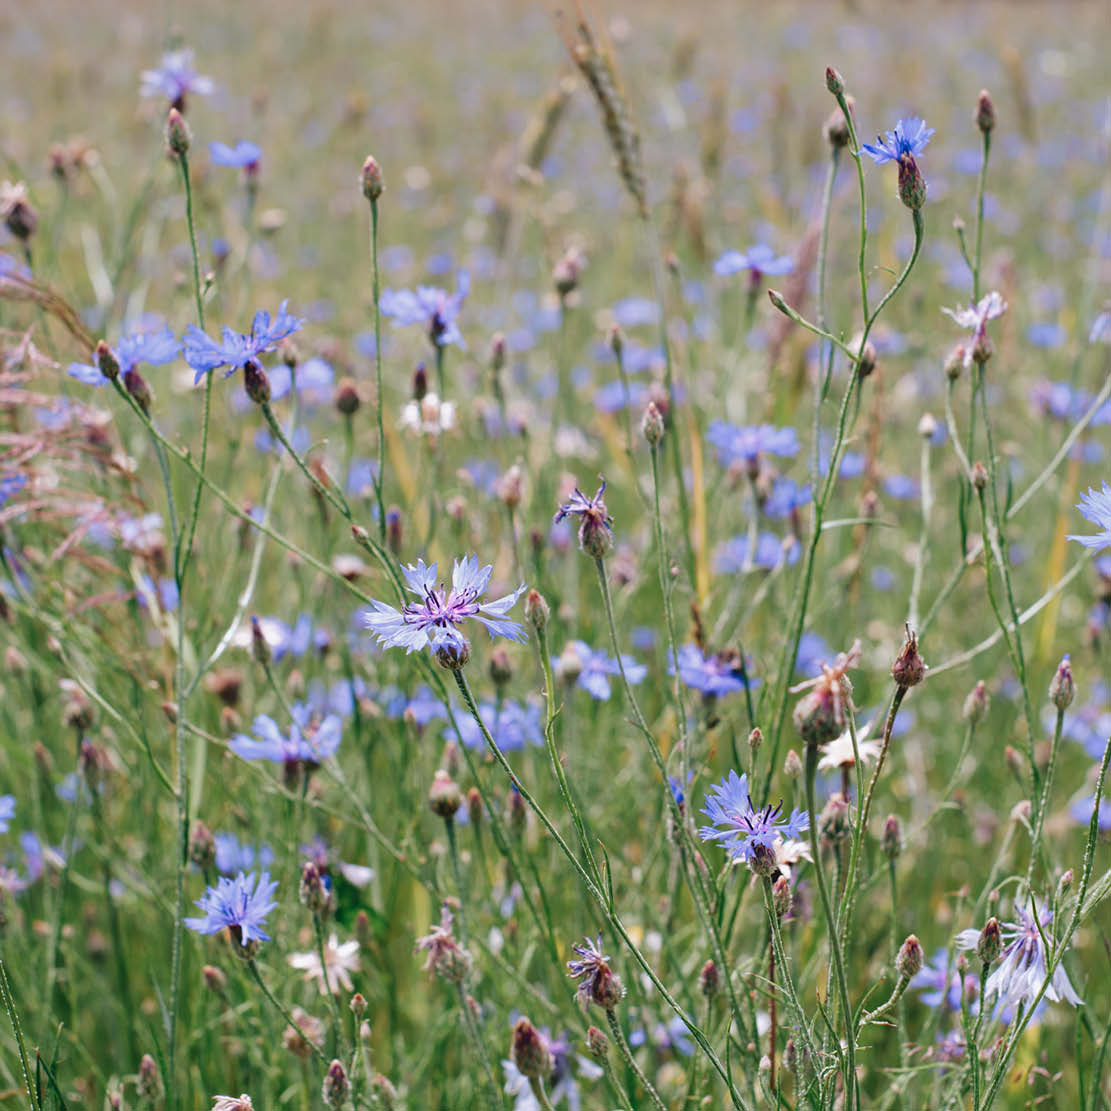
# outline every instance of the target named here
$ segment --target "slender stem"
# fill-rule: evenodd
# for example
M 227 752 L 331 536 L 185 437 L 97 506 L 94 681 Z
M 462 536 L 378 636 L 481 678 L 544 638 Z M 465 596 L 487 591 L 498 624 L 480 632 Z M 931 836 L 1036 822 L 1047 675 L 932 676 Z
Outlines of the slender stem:
M 1027 892 L 1032 894 L 1032 884 L 1034 871 L 1037 859 L 1042 850 L 1043 833 L 1046 813 L 1049 809 L 1062 733 L 1065 710 L 1059 708 L 1057 711 L 1049 761 L 1041 798 L 1035 815 L 1031 839 L 1030 858 L 1027 871 L 1025 884 Z
M 322 984 L 331 1004 L 335 1026 L 335 1040 L 337 1048 L 342 1047 L 342 1051 L 345 1056 L 350 1052 L 346 1042 L 345 1027 L 339 1007 L 338 996 L 333 992 L 328 974 L 323 927 L 319 913 L 314 909 L 313 914 L 314 933 L 318 958 L 321 963 Z
M 264 981 L 254 959 L 249 957 L 246 962 L 250 974 L 266 998 L 282 1017 L 290 1028 L 300 1036 L 315 1055 L 327 1068 L 331 1064 L 328 1056 L 316 1045 L 308 1034 L 300 1028 L 285 1007 L 278 1001 Z
M 653 1105 L 660 1111 L 668 1111 L 665 1104 L 636 1061 L 628 1045 L 614 1010 L 608 1008 L 605 1012 L 612 1038 L 628 1067 L 634 1074 L 648 1095 Z
M 862 314 L 865 320 L 869 318 L 866 268 L 865 262 L 867 235 L 866 193 L 864 184 L 863 163 L 855 129 L 855 122 L 844 93 L 835 93 L 836 99 L 845 120 L 849 134 L 849 142 L 848 149 L 856 165 L 858 182 L 860 218 L 859 223 L 859 238 L 858 267 L 861 295 Z
M 371 218 L 371 238 L 372 277 L 374 309 L 376 389 L 377 445 L 377 458 L 378 468 L 374 483 L 379 513 L 379 533 L 381 544 L 386 544 L 386 517 L 383 496 L 385 457 L 385 444 L 383 411 L 384 405 L 381 348 L 380 291 L 380 276 L 378 254 L 378 223 L 379 219 L 377 197 L 370 200 Z
M 458 913 L 459 939 L 461 944 L 466 945 L 467 939 L 467 931 L 465 905 L 465 893 L 458 851 L 454 817 L 450 815 L 444 819 L 455 885 L 459 902 Z
M 530 1089 L 539 1106 L 542 1111 L 553 1111 L 552 1106 L 544 1089 L 541 1079 L 537 1077 L 529 1077 L 529 1083 Z
M 975 243 L 975 251 L 972 270 L 973 282 L 972 302 L 978 302 L 980 298 L 980 286 L 982 255 L 986 178 L 991 142 L 991 131 L 983 131 L 982 136 L 982 156 L 977 187 L 977 217 Z
M 815 875 L 826 923 L 830 950 L 846 1035 L 845 1055 L 847 1059 L 842 1074 L 845 1093 L 845 1108 L 855 1107 L 854 1092 L 856 1080 L 855 1067 L 855 1033 L 852 1020 L 853 1013 L 850 1001 L 838 934 L 837 921 L 830 900 L 828 888 L 822 867 L 818 834 L 818 814 L 815 798 L 815 783 L 818 759 L 818 746 L 807 744 L 805 772 L 806 799 L 809 816 L 809 837 Z
M 491 1111 L 501 1111 L 503 1104 L 487 1049 L 469 999 L 461 983 L 456 983 L 456 991 L 464 1025 L 481 1062 L 488 1090 L 488 1100 Z

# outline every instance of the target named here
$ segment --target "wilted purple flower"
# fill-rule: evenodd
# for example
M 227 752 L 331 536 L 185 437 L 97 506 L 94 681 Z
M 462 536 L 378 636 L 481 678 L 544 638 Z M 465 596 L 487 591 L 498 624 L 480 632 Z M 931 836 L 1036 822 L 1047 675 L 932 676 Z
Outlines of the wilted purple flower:
M 877 136 L 877 144 L 863 144 L 861 150 L 869 154 L 878 165 L 900 160 L 905 155 L 920 156 L 936 129 L 927 127 L 922 119 L 915 117 L 899 120 L 893 131 L 886 132 L 884 136 Z
M 234 168 L 242 168 L 250 174 L 257 172 L 262 153 L 260 147 L 251 141 L 241 140 L 233 146 L 217 141 L 210 142 L 209 149 L 212 162 L 217 165 Z
M 1081 496 L 1081 500 L 1077 507 L 1085 518 L 1097 526 L 1100 531 L 1091 536 L 1071 534 L 1066 537 L 1070 540 L 1076 540 L 1086 547 L 1096 551 L 1111 547 L 1111 489 L 1105 480 L 1099 493 L 1091 488 Z
M 1046 979 L 1047 971 L 1046 955 L 1042 937 L 1052 923 L 1053 913 L 1043 904 L 1038 910 L 1038 921 L 1023 908 L 1017 906 L 1018 923 L 1002 923 L 1002 935 L 1007 944 L 997 966 L 985 984 L 985 1000 L 995 998 L 997 1011 L 1014 1010 L 1021 1002 L 1028 1008 L 1032 1005 Z M 1072 986 L 1063 965 L 1058 963 L 1044 997 L 1051 1002 L 1064 1001 L 1078 1007 L 1082 1002 Z M 982 931 L 967 928 L 955 937 L 959 949 L 976 951 Z
M 163 365 L 174 361 L 181 351 L 182 346 L 169 327 L 165 326 L 161 331 L 153 332 L 138 331 L 121 336 L 113 352 L 119 364 L 120 373 L 126 375 L 140 364 Z M 97 387 L 105 386 L 108 380 L 97 365 L 73 362 L 67 366 L 67 374 L 86 385 Z
M 719 841 L 733 859 L 753 863 L 758 846 L 774 853 L 777 840 L 796 839 L 809 828 L 809 816 L 795 808 L 789 819 L 782 818 L 782 804 L 769 805 L 757 811 L 753 808 L 748 789 L 747 775 L 739 776 L 731 769 L 727 776 L 712 789 L 706 800 L 707 805 L 702 811 L 714 825 L 701 827 L 699 834 L 703 841 Z
M 728 652 L 706 655 L 694 644 L 685 644 L 678 649 L 679 676 L 684 685 L 708 695 L 723 696 L 760 685 L 758 681 L 747 677 L 742 669 L 740 660 L 736 653 Z M 674 663 L 669 665 L 669 674 L 675 675 Z
M 964 308 L 949 309 L 943 307 L 942 312 L 951 317 L 958 325 L 971 331 L 971 340 L 963 345 L 962 365 L 966 370 L 970 367 L 978 349 L 982 349 L 986 336 L 986 323 L 1003 315 L 1009 307 L 998 291 L 991 291 L 974 304 Z
M 461 307 L 469 292 L 470 284 L 467 270 L 458 270 L 456 292 L 451 295 L 441 288 L 419 285 L 416 290 L 383 290 L 378 304 L 382 314 L 393 318 L 399 326 L 422 324 L 427 325 L 429 337 L 434 346 L 441 347 L 454 343 L 465 349 L 465 344 L 456 323 Z
M 279 764 L 316 766 L 336 752 L 342 738 L 342 721 L 337 715 L 329 715 L 313 729 L 307 707 L 294 706 L 294 717 L 288 734 L 283 734 L 274 720 L 265 715 L 257 715 L 251 725 L 255 737 L 238 734 L 228 743 L 231 750 L 245 760 L 263 760 Z
M 281 303 L 273 320 L 268 312 L 261 310 L 255 314 L 250 334 L 237 333 L 225 325 L 222 331 L 222 341 L 218 344 L 192 323 L 187 326 L 184 339 L 185 360 L 195 372 L 195 384 L 200 382 L 204 374 L 223 366 L 228 366 L 226 376 L 275 347 L 281 340 L 298 331 L 305 322 L 287 313 L 287 300 Z
M 455 560 L 450 593 L 442 585 L 436 586 L 437 563 L 427 567 L 423 560 L 402 569 L 408 588 L 422 601 L 403 606 L 400 611 L 386 603 L 375 601 L 365 616 L 366 624 L 385 647 L 404 647 L 408 653 L 428 647 L 434 651 L 445 649 L 463 650 L 467 640 L 458 628 L 468 617 L 483 623 L 492 637 L 501 636 L 521 642 L 527 639 L 522 625 L 505 617 L 526 587 L 524 583 L 515 591 L 491 602 L 481 603 L 479 599 L 489 583 L 492 572 L 492 564 L 480 568 L 476 554 Z
M 210 78 L 196 74 L 194 67 L 194 51 L 186 48 L 164 53 L 159 66 L 155 69 L 145 70 L 141 75 L 141 95 L 145 97 L 162 95 L 179 111 L 184 111 L 186 95 L 190 93 L 206 96 L 214 93 L 214 85 Z
M 584 1008 L 592 1001 L 607 1010 L 612 1010 L 624 995 L 624 986 L 609 966 L 610 958 L 602 952 L 600 933 L 596 942 L 587 937 L 583 943 L 572 946 L 579 959 L 568 962 L 569 976 L 579 981 L 575 998 Z
M 761 454 L 793 457 L 799 450 L 798 436 L 794 428 L 767 425 L 739 427 L 722 421 L 715 421 L 708 427 L 707 438 L 717 449 L 718 459 L 722 466 L 728 467 L 736 463 L 743 463 L 750 468 L 754 468 Z
M 581 521 L 579 532 L 580 547 L 588 554 L 600 559 L 612 545 L 613 540 L 612 519 L 605 504 L 604 495 L 608 483 L 600 477 L 601 484 L 593 497 L 588 499 L 576 485 L 568 502 L 560 505 L 552 520 L 557 525 L 569 516 L 578 516 Z
M 424 951 L 428 954 L 422 970 L 431 972 L 450 983 L 460 983 L 466 978 L 472 963 L 470 955 L 458 942 L 453 933 L 453 915 L 447 903 L 442 906 L 440 924 L 432 927 L 429 934 L 415 940 L 416 951 Z
M 790 256 L 777 256 L 769 246 L 761 244 L 749 247 L 747 251 L 729 250 L 723 253 L 714 264 L 714 274 L 721 276 L 729 276 L 745 270 L 750 271 L 752 285 L 758 284 L 763 275 L 781 275 L 789 273 L 794 269 L 794 262 Z
M 271 939 L 265 932 L 265 917 L 277 904 L 272 897 L 278 885 L 276 881 L 270 881 L 267 871 L 258 876 L 253 872 L 246 874 L 240 872 L 234 878 L 220 877 L 216 887 L 208 887 L 204 895 L 194 903 L 203 913 L 203 917 L 184 918 L 184 923 L 188 928 L 202 934 L 211 935 L 227 928 L 235 940 L 245 948 L 252 941 L 267 941 Z

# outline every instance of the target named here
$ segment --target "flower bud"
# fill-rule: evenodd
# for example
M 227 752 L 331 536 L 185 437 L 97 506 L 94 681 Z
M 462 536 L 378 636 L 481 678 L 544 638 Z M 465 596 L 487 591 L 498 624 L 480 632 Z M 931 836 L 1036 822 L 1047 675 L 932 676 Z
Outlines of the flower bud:
M 461 790 L 444 769 L 438 769 L 435 773 L 428 797 L 430 809 L 436 814 L 446 820 L 452 819 L 462 804 L 463 798 Z
M 26 246 L 37 229 L 38 223 L 38 214 L 30 202 L 25 185 L 21 182 L 15 185 L 5 183 L 0 192 L 0 212 L 5 226 L 12 236 Z
M 166 143 L 170 152 L 179 158 L 187 154 L 190 148 L 191 136 L 189 128 L 183 116 L 177 108 L 170 108 L 167 118 L 165 132 Z
M 749 861 L 750 868 L 755 874 L 766 877 L 773 875 L 777 869 L 776 853 L 773 846 L 758 841 L 750 843 L 752 847 L 752 854 Z
M 516 509 L 521 503 L 523 495 L 523 472 L 520 464 L 515 463 L 500 478 L 497 485 L 497 495 L 506 507 L 511 510 Z
M 259 405 L 267 404 L 271 397 L 271 390 L 267 374 L 259 362 L 254 359 L 249 359 L 244 365 L 244 385 L 246 393 L 250 400 Z
M 149 387 L 145 380 L 137 369 L 131 368 L 124 373 L 123 380 L 128 393 L 132 396 L 143 412 L 149 415 L 152 401 L 152 395 Z
M 867 378 L 875 371 L 877 363 L 877 351 L 871 340 L 867 340 L 861 349 L 861 342 L 863 338 L 863 332 L 853 337 L 849 345 L 851 350 L 859 351 L 856 368 L 857 376 L 862 380 Z
M 481 794 L 476 787 L 471 787 L 468 791 L 466 797 L 466 802 L 468 813 L 468 818 L 471 825 L 475 827 L 483 820 L 484 810 Z
M 1000 924 L 996 918 L 992 917 L 987 922 L 981 932 L 977 945 L 977 954 L 984 965 L 990 965 L 999 957 L 1003 948 L 1003 942 Z
M 393 555 L 400 554 L 403 539 L 402 516 L 400 508 L 396 506 L 392 506 L 387 509 L 386 516 L 386 522 L 387 546 Z
M 984 681 L 979 680 L 964 702 L 963 711 L 963 716 L 970 724 L 975 725 L 982 721 L 990 705 L 990 701 Z
M 838 151 L 848 146 L 851 138 L 848 122 L 843 112 L 838 107 L 827 119 L 823 125 L 822 134 L 833 151 Z M 855 104 L 853 97 L 847 95 L 845 99 L 852 115 Z
M 699 980 L 700 991 L 707 999 L 711 999 L 719 992 L 721 985 L 721 977 L 716 963 L 712 960 L 707 960 L 701 970 Z
M 333 402 L 337 411 L 344 416 L 352 416 L 360 409 L 361 401 L 356 381 L 348 376 L 340 379 L 333 396 Z
M 333 1059 L 326 1073 L 322 1087 L 322 1097 L 325 1104 L 330 1107 L 340 1108 L 345 1103 L 351 1090 L 351 1086 L 344 1065 L 337 1059 Z
M 895 968 L 899 977 L 903 979 L 911 979 L 921 970 L 923 963 L 923 952 L 918 938 L 914 935 L 909 935 L 903 943 L 896 957 Z
M 784 918 L 790 913 L 792 898 L 790 883 L 785 876 L 780 875 L 773 884 L 773 905 L 778 918 Z
M 1071 668 L 1070 658 L 1067 653 L 1062 659 L 1049 687 L 1049 699 L 1059 711 L 1064 712 L 1073 701 L 1075 696 L 1075 685 Z
M 251 627 L 251 645 L 252 655 L 256 662 L 266 665 L 270 660 L 270 650 L 257 617 L 252 615 L 250 619 Z
M 95 355 L 97 365 L 103 376 L 110 381 L 117 379 L 120 373 L 120 365 L 115 355 L 103 339 L 96 344 Z
M 381 168 L 373 156 L 368 156 L 364 161 L 360 177 L 360 184 L 364 197 L 372 203 L 378 201 L 384 190 L 384 180 Z
M 892 862 L 900 856 L 903 848 L 903 838 L 901 824 L 897 816 L 889 815 L 885 821 L 882 842 L 883 854 Z
M 542 595 L 536 589 L 530 589 L 527 594 L 524 609 L 525 620 L 538 631 L 542 631 L 546 626 L 550 617 L 550 607 Z
M 965 348 L 963 344 L 957 344 L 950 352 L 943 365 L 944 372 L 950 381 L 956 381 L 961 375 L 964 366 L 965 352 Z
M 642 434 L 650 446 L 655 447 L 660 443 L 663 437 L 665 428 L 663 418 L 658 408 L 654 402 L 649 402 L 642 419 L 641 426 Z
M 330 892 L 321 873 L 317 864 L 312 861 L 306 861 L 303 867 L 300 884 L 299 895 L 300 901 L 311 910 L 318 914 L 327 910 L 330 903 Z
M 911 631 L 908 626 L 906 632 L 906 638 L 903 649 L 892 666 L 891 670 L 892 676 L 897 686 L 904 689 L 908 689 L 921 683 L 925 675 L 927 668 L 918 651 L 916 634 Z
M 553 1066 L 551 1054 L 544 1038 L 527 1018 L 520 1018 L 513 1029 L 511 1054 L 512 1060 L 521 1074 L 528 1078 L 546 1078 L 550 1076 Z
M 220 968 L 205 964 L 202 969 L 202 978 L 207 989 L 217 996 L 223 996 L 227 985 L 227 976 Z
M 139 1065 L 137 1081 L 137 1092 L 140 1098 L 154 1104 L 160 1103 L 164 1095 L 164 1089 L 161 1074 L 156 1063 L 150 1054 L 144 1054 Z
M 827 89 L 833 96 L 838 96 L 844 93 L 845 87 L 843 79 L 837 70 L 830 66 L 827 66 L 825 72 L 825 80 Z
M 986 487 L 988 483 L 988 474 L 986 468 L 982 462 L 977 461 L 972 465 L 971 481 L 974 488 L 978 491 L 983 491 Z
M 511 787 L 508 796 L 508 819 L 511 832 L 519 837 L 523 834 L 527 823 L 527 807 L 521 794 L 515 787 Z
M 590 1025 L 587 1032 L 587 1045 L 589 1053 L 595 1060 L 600 1062 L 607 1059 L 609 1048 L 609 1041 L 605 1034 L 598 1028 Z
M 620 359 L 622 355 L 624 347 L 624 334 L 618 323 L 612 323 L 608 332 L 608 344 L 615 357 Z
M 214 866 L 216 858 L 215 842 L 212 834 L 206 825 L 200 821 L 193 823 L 190 833 L 189 854 L 190 861 L 203 871 L 207 872 Z
M 913 154 L 908 152 L 899 156 L 898 163 L 898 195 L 904 205 L 914 211 L 920 210 L 925 203 L 927 187 Z
M 973 120 L 981 133 L 987 135 L 994 129 L 996 122 L 996 115 L 994 103 L 990 93 L 986 89 L 982 89 L 979 94 Z
M 787 754 L 784 763 L 784 773 L 788 779 L 796 781 L 800 778 L 803 772 L 803 767 L 801 759 L 797 751 L 791 748 Z
M 919 436 L 926 440 L 931 440 L 936 433 L 938 425 L 936 419 L 928 412 L 923 414 L 919 421 L 917 429 Z
M 376 1073 L 371 1082 L 371 1087 L 378 1104 L 385 1111 L 397 1111 L 400 1107 L 399 1096 L 397 1090 L 390 1080 L 381 1073 Z
M 490 367 L 496 374 L 504 368 L 507 357 L 507 341 L 504 333 L 499 331 L 492 334 L 490 346 Z
M 504 647 L 498 646 L 490 653 L 489 668 L 489 673 L 491 680 L 496 688 L 503 688 L 511 682 L 513 675 L 513 670 L 508 653 Z
M 470 657 L 471 647 L 469 640 L 461 636 L 458 641 L 443 641 L 433 649 L 437 663 L 446 670 L 453 671 L 460 671 L 464 668 Z

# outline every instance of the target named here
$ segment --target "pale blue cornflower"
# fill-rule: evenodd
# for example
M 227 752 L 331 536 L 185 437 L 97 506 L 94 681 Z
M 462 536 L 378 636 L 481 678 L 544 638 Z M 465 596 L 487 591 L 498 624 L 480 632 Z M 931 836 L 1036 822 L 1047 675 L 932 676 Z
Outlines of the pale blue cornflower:
M 203 913 L 203 917 L 184 918 L 184 923 L 188 928 L 203 935 L 210 935 L 228 929 L 234 939 L 245 948 L 252 942 L 269 941 L 270 937 L 265 931 L 265 918 L 277 905 L 272 897 L 278 885 L 277 881 L 271 881 L 267 872 L 246 874 L 239 872 L 234 878 L 220 877 L 216 887 L 208 887 L 200 900 L 194 902 Z
M 747 775 L 730 770 L 727 776 L 712 789 L 706 800 L 706 806 L 702 812 L 709 818 L 712 825 L 700 827 L 699 835 L 703 841 L 720 841 L 732 859 L 754 864 L 758 848 L 774 855 L 776 843 L 782 840 L 796 840 L 810 827 L 808 814 L 795 808 L 789 818 L 782 818 L 782 804 L 768 805 L 759 810 L 754 809 L 748 790 Z
M 14 472 L 8 472 L 0 476 L 0 506 L 2 506 L 23 488 L 28 483 L 25 475 Z
M 246 140 L 241 140 L 233 146 L 217 141 L 210 142 L 209 146 L 210 156 L 213 164 L 233 168 L 242 168 L 250 175 L 257 173 L 262 154 L 261 149 L 257 144 Z
M 927 127 L 922 119 L 915 117 L 899 120 L 893 131 L 887 131 L 884 136 L 877 136 L 876 144 L 863 144 L 860 151 L 868 154 L 878 166 L 890 162 L 897 162 L 906 155 L 917 156 L 921 155 L 936 129 Z
M 794 269 L 794 260 L 788 255 L 776 256 L 772 248 L 763 244 L 752 246 L 743 252 L 733 249 L 724 252 L 714 264 L 714 273 L 719 276 L 729 276 L 745 270 L 749 270 L 751 283 L 756 286 L 764 275 L 780 276 L 789 273 Z
M 215 86 L 210 78 L 197 74 L 194 67 L 194 53 L 192 49 L 185 48 L 164 53 L 159 66 L 153 69 L 143 71 L 141 75 L 141 95 L 145 97 L 162 95 L 179 111 L 184 111 L 186 95 L 191 93 L 207 96 L 214 92 Z
M 121 336 L 113 351 L 122 375 L 126 375 L 140 364 L 164 365 L 174 361 L 181 352 L 182 346 L 169 327 L 165 326 L 161 331 L 138 331 Z M 94 387 L 103 387 L 108 381 L 96 364 L 73 362 L 67 366 L 67 374 L 86 385 Z
M 505 617 L 527 587 L 523 583 L 517 590 L 491 602 L 483 603 L 478 601 L 488 586 L 493 570 L 492 565 L 480 567 L 476 554 L 455 560 L 450 592 L 442 585 L 436 586 L 437 563 L 427 567 L 422 559 L 402 569 L 408 589 L 421 600 L 398 609 L 383 602 L 372 601 L 372 609 L 365 614 L 366 625 L 385 647 L 404 647 L 407 654 L 427 647 L 437 655 L 444 651 L 459 653 L 469 649 L 466 638 L 459 628 L 466 619 L 474 618 L 487 628 L 492 638 L 499 636 L 522 642 L 527 640 L 523 625 Z
M 543 745 L 543 736 L 540 707 L 532 703 L 523 705 L 508 698 L 499 704 L 487 701 L 479 705 L 479 715 L 500 751 L 520 751 L 526 744 Z M 444 731 L 444 736 L 450 739 L 459 738 L 466 747 L 476 749 L 484 745 L 482 730 L 471 715 L 456 712 L 456 720 L 458 727 L 458 735 L 449 725 Z
M 194 384 L 199 383 L 206 373 L 223 366 L 227 366 L 226 377 L 264 353 L 271 350 L 283 339 L 301 329 L 304 321 L 287 312 L 288 300 L 282 301 L 274 318 L 268 312 L 260 310 L 255 314 L 250 334 L 237 333 L 225 325 L 222 331 L 222 339 L 219 344 L 193 324 L 187 326 L 184 338 L 185 360 L 195 372 Z
M 427 325 L 430 342 L 437 348 L 453 344 L 467 348 L 457 325 L 457 318 L 471 286 L 467 270 L 459 270 L 456 277 L 456 292 L 452 294 L 438 287 L 418 286 L 416 290 L 383 290 L 379 303 L 381 314 L 393 318 L 398 326 L 421 324 Z
M 241 843 L 235 833 L 215 833 L 213 837 L 215 848 L 215 866 L 218 873 L 227 876 L 252 869 L 256 865 L 267 869 L 274 862 L 274 852 L 268 845 L 262 844 L 257 848 L 245 842 Z
M 1044 904 L 1037 909 L 1038 919 L 1021 907 L 1016 907 L 1018 921 L 1013 923 L 1001 923 L 1002 936 L 1006 944 L 998 964 L 985 983 L 984 1000 L 995 998 L 997 1012 L 1012 1011 L 1022 1004 L 1029 1008 L 1038 996 L 1047 975 L 1047 964 L 1043 933 L 1048 939 L 1053 913 Z M 1073 987 L 1062 963 L 1058 963 L 1043 997 L 1052 1002 L 1065 1001 L 1078 1007 L 1082 1002 Z M 961 950 L 976 951 L 982 931 L 968 928 L 957 935 L 956 944 Z
M 0 796 L 0 833 L 4 833 L 8 831 L 11 821 L 15 818 L 16 804 L 15 796 L 9 795 Z
M 766 424 L 757 426 L 737 426 L 721 421 L 713 421 L 708 428 L 707 438 L 717 449 L 718 461 L 723 466 L 728 467 L 740 462 L 751 468 L 755 467 L 760 455 L 775 455 L 783 457 L 793 457 L 800 450 L 796 429 L 789 427 L 778 427 Z
M 1100 529 L 1095 535 L 1081 535 L 1071 534 L 1067 536 L 1067 540 L 1076 540 L 1086 547 L 1095 551 L 1111 547 L 1111 487 L 1104 481 L 1100 492 L 1090 488 L 1086 494 L 1081 495 L 1081 500 L 1077 507 L 1085 518 Z
M 706 695 L 723 696 L 759 685 L 759 681 L 754 681 L 746 675 L 738 655 L 732 651 L 706 655 L 694 644 L 687 643 L 678 648 L 679 677 L 685 685 Z M 669 674 L 675 675 L 674 663 L 670 663 L 668 670 Z
M 295 705 L 292 709 L 294 717 L 288 733 L 283 733 L 273 719 L 265 715 L 257 715 L 252 723 L 253 737 L 242 734 L 235 735 L 229 743 L 229 748 L 244 760 L 263 760 L 287 766 L 315 767 L 336 753 L 342 738 L 343 722 L 337 715 L 329 715 L 314 727 L 307 707 Z
M 593 650 L 583 641 L 575 640 L 568 642 L 561 657 L 553 657 L 552 663 L 557 675 L 573 682 L 599 701 L 607 701 L 611 695 L 611 677 L 619 676 L 623 667 L 626 680 L 632 685 L 639 684 L 648 674 L 647 668 L 630 656 L 622 654 L 619 661 L 602 652 Z
M 939 949 L 935 955 L 933 964 L 924 963 L 922 968 L 911 980 L 908 986 L 912 989 L 922 991 L 921 1000 L 924 1006 L 934 1009 L 944 1004 L 947 1009 L 958 1013 L 961 1009 L 962 991 L 962 978 L 958 970 L 948 965 L 946 949 Z M 978 990 L 977 976 L 966 972 L 963 983 L 964 991 L 969 1000 L 974 1000 Z

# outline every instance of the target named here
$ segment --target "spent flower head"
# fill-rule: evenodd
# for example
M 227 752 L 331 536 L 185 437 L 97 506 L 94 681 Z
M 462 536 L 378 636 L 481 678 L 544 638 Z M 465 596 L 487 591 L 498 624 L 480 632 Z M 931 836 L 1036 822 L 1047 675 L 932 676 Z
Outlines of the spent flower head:
M 568 502 L 561 504 L 553 518 L 554 523 L 559 523 L 569 516 L 578 516 L 581 522 L 578 537 L 581 550 L 596 559 L 600 559 L 609 551 L 613 544 L 612 518 L 609 514 L 603 497 L 607 486 L 605 479 L 599 476 L 601 484 L 593 497 L 588 499 L 576 485 Z
M 999 291 L 991 291 L 975 303 L 970 303 L 968 307 L 943 308 L 942 312 L 951 317 L 958 325 L 971 331 L 971 338 L 961 346 L 961 365 L 967 371 L 974 361 L 986 361 L 986 356 L 990 350 L 986 334 L 986 326 L 989 321 L 1001 317 L 1007 310 L 1008 306 Z
M 606 1010 L 613 1010 L 623 997 L 625 992 L 623 984 L 609 966 L 610 958 L 603 953 L 600 933 L 596 941 L 586 938 L 583 942 L 572 947 L 579 958 L 568 962 L 569 976 L 579 981 L 575 997 L 584 1008 L 592 1001 Z

